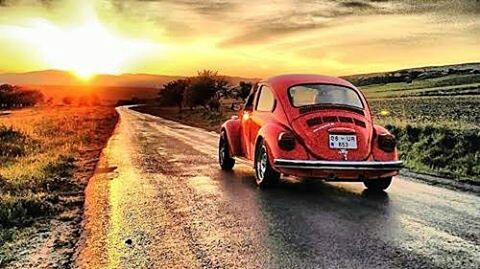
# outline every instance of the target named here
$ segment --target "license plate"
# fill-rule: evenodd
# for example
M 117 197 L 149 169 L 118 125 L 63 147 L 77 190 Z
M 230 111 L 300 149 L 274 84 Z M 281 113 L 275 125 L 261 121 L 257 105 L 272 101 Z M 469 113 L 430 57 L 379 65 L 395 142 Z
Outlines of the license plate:
M 354 135 L 329 135 L 329 147 L 333 149 L 357 149 L 357 137 Z

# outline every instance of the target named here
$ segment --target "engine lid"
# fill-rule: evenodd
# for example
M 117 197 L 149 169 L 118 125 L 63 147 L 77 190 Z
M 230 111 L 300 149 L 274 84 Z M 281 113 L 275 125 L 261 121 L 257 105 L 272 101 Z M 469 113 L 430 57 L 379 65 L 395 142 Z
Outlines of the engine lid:
M 337 161 L 345 160 L 352 161 L 359 161 L 366 160 L 370 155 L 373 132 L 372 123 L 363 116 L 353 112 L 338 110 L 330 110 L 328 111 L 319 111 L 302 115 L 293 120 L 291 124 L 294 132 L 303 139 L 304 144 L 313 156 L 319 159 Z

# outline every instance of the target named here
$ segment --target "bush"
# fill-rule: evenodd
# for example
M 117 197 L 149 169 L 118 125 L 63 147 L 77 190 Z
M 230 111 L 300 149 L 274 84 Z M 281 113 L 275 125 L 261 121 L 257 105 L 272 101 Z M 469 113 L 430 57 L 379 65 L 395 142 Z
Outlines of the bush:
M 184 79 L 175 80 L 165 84 L 159 93 L 160 101 L 163 105 L 176 105 L 181 112 L 184 105 L 192 109 L 196 107 L 200 106 L 213 111 L 219 111 L 220 105 L 219 98 L 229 96 L 229 84 L 227 80 L 216 72 L 207 70 L 198 73 L 197 76 Z
M 165 84 L 159 94 L 161 103 L 165 105 L 174 105 L 178 107 L 180 112 L 182 110 L 183 106 L 184 99 L 184 95 L 186 90 L 189 86 L 189 80 L 185 79 L 178 79 L 180 80 L 175 80 Z
M 0 227 L 7 228 L 16 226 L 21 227 L 30 223 L 33 218 L 50 215 L 55 211 L 54 200 L 52 197 L 43 193 L 28 193 L 21 196 L 15 195 L 16 196 L 4 195 L 0 196 Z
M 19 131 L 13 129 L 12 127 L 0 126 L 0 160 L 4 160 L 10 158 L 14 158 L 22 156 L 25 154 L 27 143 L 28 138 L 25 134 Z
M 448 127 L 425 125 L 427 126 L 417 126 L 407 125 L 404 127 L 399 127 L 387 124 L 387 128 L 398 138 L 398 146 L 400 157 L 405 163 L 406 167 L 414 171 L 421 172 L 433 173 L 456 178 L 468 177 L 466 178 L 480 178 L 480 142 L 480 129 L 475 128 L 469 129 L 453 129 Z
M 25 89 L 15 86 L 7 84 L 2 84 L 4 85 L 0 85 L 0 106 L 9 108 L 10 107 L 26 107 L 33 106 L 39 103 L 43 102 L 44 98 L 43 94 L 36 90 L 29 90 Z

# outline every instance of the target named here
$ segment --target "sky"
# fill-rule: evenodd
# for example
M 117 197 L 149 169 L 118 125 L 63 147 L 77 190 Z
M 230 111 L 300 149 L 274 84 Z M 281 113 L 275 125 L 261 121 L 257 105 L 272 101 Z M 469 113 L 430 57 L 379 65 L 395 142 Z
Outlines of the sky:
M 146 73 L 170 75 L 194 75 L 198 70 L 209 69 L 216 70 L 223 74 L 248 77 L 262 77 L 284 73 L 318 73 L 332 75 L 344 75 L 385 71 L 411 67 L 480 61 L 480 0 L 269 0 L 213 0 L 209 1 L 179 0 L 0 0 L 0 72 L 23 72 L 50 69 L 68 70 L 80 77 L 88 78 L 97 73 L 119 74 L 124 73 Z

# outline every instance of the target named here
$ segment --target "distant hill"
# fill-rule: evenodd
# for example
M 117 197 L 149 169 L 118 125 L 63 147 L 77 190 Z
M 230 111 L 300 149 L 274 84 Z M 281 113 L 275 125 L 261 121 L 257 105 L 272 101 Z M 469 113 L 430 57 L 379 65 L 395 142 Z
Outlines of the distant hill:
M 43 92 L 47 97 L 60 98 L 67 96 L 79 96 L 91 94 L 95 94 L 101 98 L 111 100 L 126 99 L 134 97 L 143 98 L 154 98 L 158 95 L 158 90 L 161 86 L 170 81 L 181 78 L 185 78 L 185 76 L 175 76 L 144 74 L 131 74 L 111 75 L 101 74 L 94 77 L 87 83 L 81 81 L 74 75 L 66 71 L 52 70 L 46 70 L 42 71 L 38 71 L 22 73 L 6 73 L 0 74 L 0 85 L 5 83 L 37 89 Z M 226 78 L 232 85 L 236 85 L 241 81 L 256 81 L 259 79 L 226 76 Z
M 86 84 L 69 72 L 56 70 L 47 70 L 43 71 L 38 71 L 22 73 L 6 73 L 0 74 L 0 83 L 5 83 L 17 85 L 27 85 L 34 86 L 38 85 L 45 86 L 78 86 L 84 84 Z M 184 76 L 175 76 L 146 74 L 131 74 L 111 75 L 101 74 L 92 78 L 88 83 L 89 86 L 94 87 L 126 87 L 149 88 L 157 88 L 169 81 L 186 77 Z M 241 81 L 253 81 L 257 79 L 226 76 L 227 79 L 233 84 L 237 84 Z
M 358 86 L 362 86 L 374 84 L 383 84 L 397 82 L 411 82 L 417 79 L 428 79 L 442 77 L 452 75 L 467 75 L 471 74 L 473 75 L 480 74 L 480 63 L 467 63 L 463 64 L 459 64 L 440 66 L 433 66 L 403 69 L 395 71 L 377 73 L 353 75 L 343 77 Z
M 66 96 L 80 96 L 88 94 L 95 94 L 104 99 L 115 100 L 135 97 L 142 98 L 156 98 L 159 88 L 164 84 L 174 79 L 184 78 L 184 76 L 174 76 L 145 74 L 97 75 L 88 82 L 88 85 L 80 80 L 69 72 L 56 70 L 39 71 L 22 73 L 6 73 L 0 74 L 0 84 L 7 83 L 41 90 L 45 95 L 50 97 L 59 98 Z M 343 77 L 356 85 L 361 86 L 376 84 L 383 84 L 395 82 L 411 82 L 415 80 L 429 79 L 434 78 L 453 75 L 463 75 L 476 74 L 480 75 L 480 63 L 465 63 L 452 65 L 423 67 L 404 69 L 394 71 L 377 73 L 353 75 Z M 260 79 L 225 76 L 232 85 L 236 85 L 241 81 L 246 81 L 255 82 Z
M 22 73 L 8 73 L 0 74 L 0 82 L 18 85 L 26 85 L 35 86 L 39 85 L 44 86 L 76 86 L 86 84 L 69 72 L 54 70 L 46 70 L 44 71 L 38 71 Z M 127 87 L 150 88 L 161 86 L 166 82 L 176 79 L 181 78 L 180 76 L 148 75 L 150 74 L 133 74 L 111 75 L 106 75 L 102 74 L 96 76 L 90 80 L 88 84 L 93 87 Z

